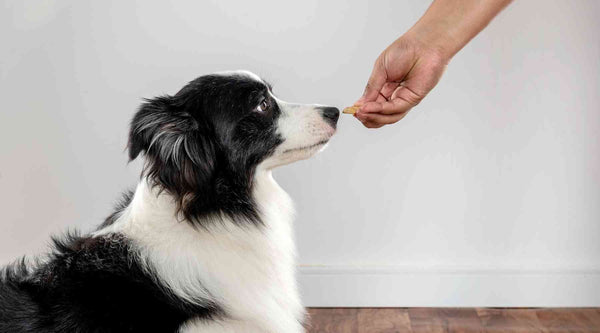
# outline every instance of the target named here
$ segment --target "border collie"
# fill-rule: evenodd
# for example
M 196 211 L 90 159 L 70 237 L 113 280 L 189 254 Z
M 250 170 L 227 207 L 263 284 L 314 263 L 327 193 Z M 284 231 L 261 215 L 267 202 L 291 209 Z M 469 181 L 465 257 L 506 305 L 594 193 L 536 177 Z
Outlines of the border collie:
M 235 71 L 202 76 L 190 82 L 174 95 L 147 99 L 132 118 L 127 151 L 131 160 L 143 155 L 144 168 L 137 188 L 126 195 L 114 213 L 89 235 L 68 234 L 61 239 L 54 239 L 53 253 L 33 264 L 23 260 L 4 269 L 0 278 L 0 332 L 244 332 L 303 332 L 304 310 L 299 297 L 295 280 L 295 248 L 292 235 L 292 201 L 272 178 L 271 170 L 276 167 L 309 157 L 322 149 L 334 133 L 339 115 L 338 108 L 286 103 L 273 95 L 270 85 L 254 74 L 246 71 Z

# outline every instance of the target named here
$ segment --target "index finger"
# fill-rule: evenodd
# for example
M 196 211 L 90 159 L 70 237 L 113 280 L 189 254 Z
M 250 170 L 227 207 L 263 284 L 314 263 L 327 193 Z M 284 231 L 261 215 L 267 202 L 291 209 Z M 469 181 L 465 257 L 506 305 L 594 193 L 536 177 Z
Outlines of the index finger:
M 386 72 L 378 58 L 378 60 L 375 63 L 373 69 L 363 93 L 362 97 L 357 101 L 357 104 L 361 104 L 366 102 L 375 101 L 380 94 L 380 92 L 386 82 L 387 78 Z
M 395 114 L 401 112 L 405 112 L 409 110 L 413 107 L 419 104 L 419 103 L 423 98 L 423 96 L 416 93 L 412 90 L 406 86 L 401 85 L 392 93 L 390 100 L 384 101 L 378 101 L 381 106 L 367 106 L 365 103 L 365 107 L 361 107 L 361 111 L 368 113 L 371 112 L 376 112 L 384 114 Z
M 406 112 L 415 106 L 402 99 L 398 98 L 388 101 L 374 102 L 369 102 L 364 104 L 359 108 L 358 113 L 360 114 L 381 113 L 379 114 L 389 115 Z

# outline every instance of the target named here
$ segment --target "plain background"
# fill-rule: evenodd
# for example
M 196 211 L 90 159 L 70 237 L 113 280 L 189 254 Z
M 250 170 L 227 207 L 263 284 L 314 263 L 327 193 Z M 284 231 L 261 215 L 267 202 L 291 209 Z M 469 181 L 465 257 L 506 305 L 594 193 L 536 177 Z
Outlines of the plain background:
M 600 305 L 600 7 L 597 1 L 561 1 L 528 0 L 515 2 L 453 59 L 437 88 L 400 123 L 377 130 L 367 130 L 351 116 L 341 116 L 338 133 L 325 152 L 312 159 L 281 168 L 274 176 L 295 200 L 297 211 L 296 232 L 303 294 L 310 305 Z M 7 1 L 0 12 L 0 262 L 7 262 L 22 255 L 44 252 L 50 235 L 75 227 L 88 232 L 109 214 L 120 192 L 136 184 L 140 163 L 127 164 L 125 149 L 128 123 L 142 98 L 174 92 L 194 77 L 219 70 L 246 68 L 273 82 L 277 96 L 288 101 L 347 106 L 360 96 L 377 55 L 414 23 L 428 7 L 428 1 L 317 1 L 209 1 Z

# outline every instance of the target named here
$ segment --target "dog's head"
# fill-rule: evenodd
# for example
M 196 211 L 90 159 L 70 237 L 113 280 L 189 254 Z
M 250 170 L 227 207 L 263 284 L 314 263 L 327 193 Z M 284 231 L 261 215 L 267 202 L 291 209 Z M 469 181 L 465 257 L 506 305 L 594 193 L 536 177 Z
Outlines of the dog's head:
M 145 159 L 144 176 L 174 196 L 181 212 L 188 220 L 193 221 L 206 214 L 221 212 L 234 215 L 242 214 L 251 219 L 256 218 L 256 210 L 250 194 L 257 169 L 268 169 L 309 157 L 321 150 L 334 133 L 339 114 L 338 108 L 315 105 L 307 105 L 286 103 L 273 95 L 270 85 L 254 74 L 244 71 L 235 71 L 202 76 L 189 83 L 173 96 L 163 96 L 148 100 L 140 108 L 132 120 L 129 138 L 129 155 L 132 160 L 143 152 Z

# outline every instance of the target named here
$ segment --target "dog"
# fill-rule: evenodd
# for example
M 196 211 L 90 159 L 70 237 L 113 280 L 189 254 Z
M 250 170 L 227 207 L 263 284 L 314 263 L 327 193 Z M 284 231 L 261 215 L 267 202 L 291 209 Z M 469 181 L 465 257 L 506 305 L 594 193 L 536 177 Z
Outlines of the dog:
M 129 133 L 128 152 L 130 161 L 143 156 L 144 167 L 136 190 L 128 192 L 113 213 L 92 233 L 85 235 L 71 233 L 53 240 L 53 249 L 48 256 L 33 263 L 24 259 L 5 268 L 0 279 L 0 332 L 206 332 L 260 332 L 287 333 L 304 332 L 305 311 L 299 296 L 295 279 L 295 248 L 292 232 L 293 207 L 290 198 L 272 178 L 272 168 L 310 157 L 324 148 L 336 130 L 339 110 L 334 107 L 286 103 L 273 95 L 271 85 L 249 71 L 233 71 L 204 75 L 192 81 L 175 94 L 145 100 L 132 119 Z

